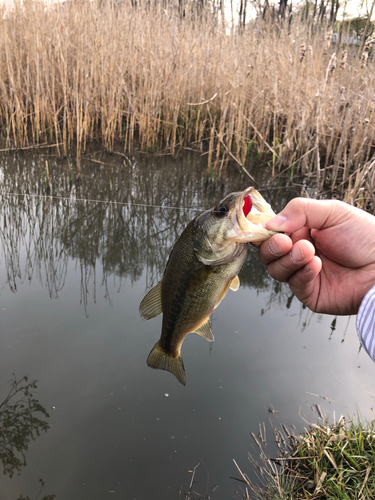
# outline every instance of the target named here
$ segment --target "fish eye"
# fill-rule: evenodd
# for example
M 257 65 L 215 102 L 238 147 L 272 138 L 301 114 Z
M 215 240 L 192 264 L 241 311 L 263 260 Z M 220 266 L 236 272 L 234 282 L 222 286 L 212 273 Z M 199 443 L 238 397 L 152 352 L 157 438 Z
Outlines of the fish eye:
M 226 215 L 227 214 L 229 210 L 227 206 L 225 205 L 219 205 L 215 211 L 215 215 L 219 216 L 217 217 L 222 217 Z

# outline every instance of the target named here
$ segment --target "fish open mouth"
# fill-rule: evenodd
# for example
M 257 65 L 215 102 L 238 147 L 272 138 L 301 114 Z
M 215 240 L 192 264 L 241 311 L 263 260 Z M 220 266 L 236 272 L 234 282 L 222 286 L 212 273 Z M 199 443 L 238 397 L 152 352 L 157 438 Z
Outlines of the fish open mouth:
M 243 200 L 243 204 L 242 208 L 244 216 L 247 217 L 250 212 L 251 212 L 253 204 L 250 195 L 248 194 L 247 196 L 246 194 Z
M 255 188 L 251 187 L 240 193 L 236 201 L 236 210 L 237 224 L 242 233 L 242 239 L 246 241 L 257 242 L 265 241 L 267 239 L 275 233 L 266 229 L 265 226 L 268 220 L 276 216 L 271 207 Z

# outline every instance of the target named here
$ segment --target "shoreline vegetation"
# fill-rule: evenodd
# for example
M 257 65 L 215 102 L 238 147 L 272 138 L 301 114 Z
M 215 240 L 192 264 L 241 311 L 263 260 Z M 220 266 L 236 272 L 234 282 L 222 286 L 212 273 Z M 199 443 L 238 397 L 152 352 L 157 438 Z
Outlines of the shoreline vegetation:
M 258 12 L 257 18 L 230 26 L 215 3 L 156 3 L 72 0 L 50 4 L 39 1 L 15 0 L 12 7 L 2 6 L 0 19 L 0 145 L 5 150 L 55 145 L 59 154 L 65 155 L 71 150 L 76 151 L 78 172 L 82 153 L 94 141 L 99 141 L 110 151 L 119 143 L 125 152 L 137 148 L 146 153 L 165 152 L 174 155 L 182 148 L 192 148 L 207 155 L 208 171 L 219 174 L 229 161 L 234 161 L 246 172 L 246 163 L 263 160 L 273 175 L 286 171 L 292 177 L 297 174 L 307 175 L 316 180 L 318 194 L 325 187 L 347 201 L 370 210 L 374 210 L 375 132 L 375 74 L 373 61 L 368 58 L 371 42 L 363 36 L 361 47 L 343 42 L 348 39 L 350 23 L 334 23 L 336 12 L 324 16 L 309 4 L 297 11 L 275 15 L 274 9 Z M 332 42 L 333 28 L 342 30 L 333 47 Z
M 350 23 L 339 23 L 328 13 L 324 16 L 308 3 L 301 10 L 276 15 L 272 9 L 258 13 L 256 18 L 245 22 L 245 11 L 241 13 L 243 21 L 236 25 L 228 23 L 215 3 L 158 3 L 71 0 L 49 4 L 36 0 L 14 0 L 12 7 L 1 6 L 0 27 L 0 147 L 5 150 L 39 147 L 46 144 L 54 145 L 61 156 L 76 150 L 78 173 L 81 156 L 91 143 L 100 142 L 109 152 L 119 145 L 126 152 L 134 150 L 135 146 L 143 152 L 177 154 L 181 149 L 190 148 L 207 155 L 208 171 L 218 176 L 230 160 L 245 171 L 248 164 L 261 162 L 273 176 L 286 171 L 290 177 L 301 174 L 308 175 L 312 183 L 316 182 L 318 194 L 324 190 L 358 206 L 374 211 L 375 157 L 375 66 L 369 54 L 371 43 L 364 36 L 360 47 L 347 43 Z M 332 44 L 333 29 L 343 35 Z
M 267 443 L 265 437 L 266 431 L 263 423 L 257 437 L 252 433 L 253 438 L 260 451 L 259 462 L 249 453 L 249 460 L 259 479 L 259 484 L 254 484 L 235 462 L 239 475 L 236 479 L 238 486 L 236 498 L 259 500 L 277 500 L 320 499 L 341 500 L 354 499 L 363 500 L 375 498 L 375 420 L 363 422 L 357 414 L 356 420 L 341 418 L 330 425 L 327 418 L 320 424 L 310 424 L 303 434 L 296 434 L 294 428 L 291 434 L 286 426 L 282 424 L 278 430 L 271 424 L 274 436 L 279 449 L 279 457 L 271 458 L 266 452 Z

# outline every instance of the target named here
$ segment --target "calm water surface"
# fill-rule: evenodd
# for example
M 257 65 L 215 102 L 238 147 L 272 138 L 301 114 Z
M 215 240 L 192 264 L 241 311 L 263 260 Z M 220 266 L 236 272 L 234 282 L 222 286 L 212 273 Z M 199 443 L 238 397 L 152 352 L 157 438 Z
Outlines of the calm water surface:
M 58 500 L 141 499 L 165 500 L 183 498 L 188 489 L 192 470 L 198 463 L 193 489 L 204 498 L 221 499 L 235 498 L 240 486 L 228 476 L 239 476 L 232 459 L 253 478 L 247 451 L 254 451 L 251 431 L 256 435 L 260 423 L 268 420 L 270 404 L 278 413 L 273 415 L 274 423 L 294 424 L 301 431 L 305 424 L 298 413 L 315 422 L 319 416 L 310 409 L 317 403 L 328 416 L 352 415 L 358 408 L 364 417 L 374 418 L 375 396 L 375 366 L 359 346 L 355 330 L 355 318 L 314 315 L 301 307 L 289 290 L 270 279 L 252 249 L 240 275 L 241 287 L 236 293 L 230 291 L 212 317 L 215 340 L 211 350 L 205 339 L 193 334 L 186 338 L 182 351 L 187 377 L 185 388 L 169 373 L 148 368 L 145 360 L 160 335 L 161 317 L 145 322 L 139 318 L 138 306 L 146 291 L 160 279 L 169 251 L 186 224 L 200 211 L 216 204 L 226 193 L 253 185 L 234 168 L 222 183 L 206 182 L 206 165 L 191 155 L 175 161 L 167 157 L 146 160 L 102 155 L 83 162 L 80 183 L 70 182 L 69 163 L 52 155 L 1 157 L 0 254 L 0 405 L 10 390 L 12 376 L 38 381 L 34 396 L 50 415 L 34 414 L 51 426 L 31 441 L 25 455 L 27 465 L 18 467 L 11 455 L 0 455 L 8 470 L 0 479 L 0 500 L 16 500 L 22 495 L 37 498 L 41 478 L 45 484 L 39 498 L 53 493 Z M 273 184 L 258 176 L 256 186 L 278 212 L 291 197 L 299 195 L 301 189 Z M 4 428 L 2 445 L 20 457 L 14 429 L 4 418 L 4 406 L 0 408 L 0 427 Z M 46 193 L 45 165 L 48 161 L 51 191 Z M 269 431 L 270 450 L 276 454 Z M 5 405 L 10 409 L 17 396 Z

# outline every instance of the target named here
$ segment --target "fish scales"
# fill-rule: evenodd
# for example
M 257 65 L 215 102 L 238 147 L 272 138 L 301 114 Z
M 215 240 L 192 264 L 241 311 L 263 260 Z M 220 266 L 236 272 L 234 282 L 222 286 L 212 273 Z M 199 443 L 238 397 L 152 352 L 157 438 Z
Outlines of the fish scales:
M 199 261 L 193 249 L 192 241 L 195 233 L 194 226 L 195 220 L 192 220 L 184 231 L 172 251 L 164 275 L 162 285 L 162 302 L 163 318 L 161 338 L 159 344 L 162 349 L 174 357 L 178 356 L 180 352 L 180 347 L 187 334 L 195 331 L 200 325 L 206 321 L 220 300 L 221 295 L 226 292 L 232 279 L 237 275 L 242 266 L 247 254 L 247 244 L 241 244 L 242 249 L 238 258 L 226 264 L 215 266 L 208 266 Z M 184 257 L 181 263 L 181 252 Z

